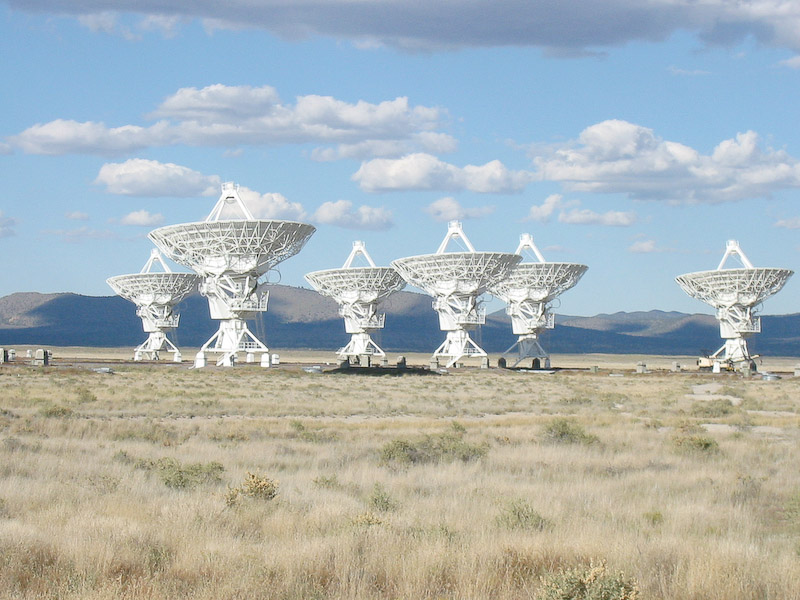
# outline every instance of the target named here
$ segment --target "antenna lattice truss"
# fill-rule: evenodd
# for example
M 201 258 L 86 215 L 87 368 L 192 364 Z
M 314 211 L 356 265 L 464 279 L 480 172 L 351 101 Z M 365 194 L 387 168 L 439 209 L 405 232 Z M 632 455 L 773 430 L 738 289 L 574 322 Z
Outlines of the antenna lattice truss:
M 720 335 L 726 343 L 710 357 L 717 371 L 721 365 L 732 367 L 740 363 L 753 363 L 745 340 L 761 330 L 761 321 L 756 312 L 761 303 L 782 289 L 786 282 L 793 274 L 792 270 L 777 268 L 755 268 L 734 240 L 729 240 L 723 258 L 716 270 L 693 272 L 676 277 L 676 282 L 689 295 L 710 305 L 716 309 L 716 317 L 720 324 Z M 737 255 L 744 267 L 724 269 L 727 260 Z
M 238 186 L 224 182 L 219 200 L 205 221 L 167 226 L 150 232 L 149 238 L 171 259 L 195 271 L 203 280 L 199 287 L 201 294 L 207 298 L 212 318 L 220 321 L 219 329 L 202 347 L 195 360 L 196 366 L 205 366 L 205 353 L 220 354 L 217 365 L 233 367 L 239 352 L 245 352 L 247 362 L 254 362 L 256 353 L 261 353 L 261 366 L 270 366 L 268 347 L 249 330 L 246 321 L 267 310 L 269 292 L 264 289 L 263 276 L 281 262 L 298 253 L 316 229 L 312 226 L 298 221 L 255 220 L 240 196 Z M 232 211 L 238 213 L 238 218 L 221 218 Z
M 456 365 L 463 356 L 487 356 L 486 352 L 470 337 L 468 332 L 485 323 L 486 312 L 479 298 L 490 286 L 506 277 L 511 269 L 519 263 L 522 257 L 516 254 L 493 252 L 477 252 L 465 235 L 460 222 L 451 221 L 444 240 L 435 254 L 419 255 L 395 260 L 391 264 L 409 284 L 419 288 L 434 297 L 433 307 L 439 314 L 440 329 L 446 332 L 446 339 L 433 354 L 434 359 L 441 357 L 448 359 L 447 368 Z M 455 240 L 460 240 L 468 249 L 464 252 L 447 252 L 448 245 Z
M 369 333 L 384 328 L 386 314 L 378 313 L 378 306 L 393 293 L 402 289 L 406 284 L 400 275 L 391 267 L 377 267 L 369 255 L 363 242 L 355 241 L 351 252 L 342 268 L 318 271 L 307 274 L 305 278 L 321 295 L 333 298 L 340 305 L 339 313 L 344 319 L 346 333 L 351 334 L 350 342 L 337 352 L 340 359 L 348 361 L 352 358 L 361 364 L 364 360 L 368 364 L 374 356 L 384 357 L 385 353 L 371 337 Z M 359 267 L 353 266 L 354 260 L 360 256 L 367 262 L 368 266 Z
M 583 264 L 547 262 L 536 246 L 530 234 L 523 234 L 520 238 L 520 243 L 515 253 L 521 256 L 527 250 L 535 257 L 537 262 L 522 262 L 513 268 L 506 278 L 492 285 L 489 291 L 507 303 L 506 312 L 512 319 L 512 332 L 520 337 L 503 355 L 507 360 L 514 359 L 513 368 L 524 360 L 533 359 L 534 366 L 542 366 L 549 369 L 549 355 L 542 347 L 538 338 L 544 330 L 555 328 L 555 315 L 551 311 L 553 301 L 566 291 L 575 286 L 589 267 Z
M 157 250 L 153 249 L 149 258 L 140 273 L 115 276 L 106 280 L 108 284 L 116 294 L 136 304 L 137 308 L 137 315 L 141 318 L 144 332 L 149 334 L 148 338 L 134 350 L 134 360 L 139 361 L 144 359 L 159 360 L 159 353 L 164 350 L 173 352 L 173 361 L 181 363 L 182 357 L 180 351 L 167 336 L 168 332 L 174 330 L 178 327 L 180 315 L 174 312 L 174 306 L 180 302 L 196 288 L 200 278 L 194 274 L 173 272 Z M 157 262 L 165 272 L 154 272 L 153 268 Z

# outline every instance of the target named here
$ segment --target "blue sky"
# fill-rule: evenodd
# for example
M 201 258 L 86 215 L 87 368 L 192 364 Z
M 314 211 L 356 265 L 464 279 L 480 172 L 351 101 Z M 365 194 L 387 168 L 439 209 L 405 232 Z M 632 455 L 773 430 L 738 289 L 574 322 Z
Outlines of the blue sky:
M 767 0 L 749 1 L 617 0 L 583 2 L 332 0 L 193 2 L 158 0 L 0 0 L 0 58 L 5 91 L 0 97 L 0 171 L 4 188 L 0 208 L 1 295 L 25 291 L 110 295 L 106 277 L 138 271 L 150 255 L 146 233 L 157 226 L 204 219 L 215 203 L 222 180 L 239 182 L 258 217 L 311 221 L 318 229 L 303 251 L 280 266 L 281 282 L 304 287 L 305 272 L 342 265 L 355 239 L 363 239 L 376 263 L 437 250 L 449 220 L 457 217 L 477 250 L 515 250 L 520 233 L 531 232 L 547 260 L 586 263 L 590 268 L 577 287 L 564 295 L 559 313 L 580 314 L 653 309 L 710 312 L 674 284 L 675 275 L 717 267 L 728 239 L 737 239 L 754 265 L 800 269 L 800 122 L 797 105 L 800 88 L 800 4 Z M 767 314 L 799 312 L 800 275 L 763 307 Z

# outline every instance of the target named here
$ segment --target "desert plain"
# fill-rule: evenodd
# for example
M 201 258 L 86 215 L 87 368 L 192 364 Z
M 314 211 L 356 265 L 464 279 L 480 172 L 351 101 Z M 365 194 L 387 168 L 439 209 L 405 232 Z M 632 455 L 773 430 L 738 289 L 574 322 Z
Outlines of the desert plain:
M 52 365 L 0 364 L 0 598 L 246 598 L 515 599 L 519 598 L 800 599 L 800 379 L 792 375 L 797 358 L 763 359 L 760 369 L 782 374 L 776 380 L 697 372 L 693 357 L 553 356 L 554 374 L 468 368 L 427 375 L 373 376 L 324 372 L 336 362 L 328 352 L 281 352 L 281 367 L 190 368 L 191 363 L 132 363 L 129 349 L 54 348 Z M 408 355 L 409 364 L 427 365 L 427 356 Z M 635 373 L 637 362 L 646 362 L 648 373 Z

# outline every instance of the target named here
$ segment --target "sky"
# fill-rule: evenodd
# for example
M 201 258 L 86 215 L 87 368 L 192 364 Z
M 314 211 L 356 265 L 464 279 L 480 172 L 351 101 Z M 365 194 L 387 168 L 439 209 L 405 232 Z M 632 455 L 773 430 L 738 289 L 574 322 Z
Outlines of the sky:
M 717 267 L 728 239 L 736 239 L 755 266 L 800 269 L 800 3 L 775 0 L 588 0 L 580 2 L 509 0 L 195 0 L 0 0 L 0 174 L 4 188 L 0 203 L 0 297 L 16 292 L 65 292 L 111 296 L 106 277 L 140 271 L 153 247 L 146 234 L 158 226 L 203 220 L 215 205 L 222 182 L 235 181 L 256 217 L 311 222 L 318 230 L 299 254 L 281 264 L 270 280 L 305 288 L 304 273 L 343 265 L 354 240 L 363 240 L 376 263 L 437 251 L 450 220 L 459 219 L 476 250 L 514 252 L 521 233 L 530 233 L 547 260 L 588 264 L 585 277 L 560 299 L 559 314 L 580 315 L 656 309 L 709 313 L 711 309 L 680 290 L 674 276 Z M 762 307 L 765 314 L 800 313 L 800 274 Z

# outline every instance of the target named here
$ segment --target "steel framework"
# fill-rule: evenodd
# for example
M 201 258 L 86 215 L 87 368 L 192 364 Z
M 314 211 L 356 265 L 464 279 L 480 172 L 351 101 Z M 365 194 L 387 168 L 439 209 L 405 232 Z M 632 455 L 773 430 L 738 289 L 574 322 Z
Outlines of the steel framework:
M 194 270 L 203 280 L 199 287 L 201 293 L 208 299 L 211 318 L 220 321 L 219 329 L 202 347 L 195 360 L 195 366 L 206 366 L 206 353 L 220 354 L 217 365 L 233 367 L 239 352 L 245 352 L 247 362 L 254 362 L 256 353 L 261 354 L 261 366 L 270 366 L 269 349 L 248 328 L 246 321 L 267 310 L 269 293 L 264 288 L 263 276 L 281 262 L 299 252 L 316 229 L 312 226 L 298 221 L 256 220 L 239 195 L 238 186 L 229 182 L 223 184 L 220 198 L 205 221 L 167 226 L 150 232 L 149 238 L 171 259 Z M 221 218 L 231 212 L 238 214 L 238 218 Z
M 305 278 L 321 295 L 333 298 L 340 306 L 339 312 L 344 320 L 346 333 L 351 334 L 350 342 L 336 352 L 341 360 L 354 359 L 360 363 L 364 360 L 368 362 L 375 356 L 383 357 L 386 353 L 371 339 L 370 332 L 382 329 L 385 323 L 385 315 L 377 312 L 379 305 L 393 293 L 402 289 L 407 284 L 393 267 L 378 267 L 367 252 L 363 241 L 355 241 L 351 252 L 342 268 L 318 271 L 307 274 Z M 369 266 L 358 267 L 352 265 L 359 255 L 367 262 Z
M 752 363 L 752 358 L 748 350 L 746 340 L 752 335 L 761 331 L 761 321 L 757 314 L 758 306 L 781 289 L 792 274 L 792 270 L 777 268 L 755 268 L 734 239 L 726 243 L 726 252 L 716 270 L 693 272 L 676 277 L 676 282 L 689 295 L 714 307 L 720 324 L 720 335 L 726 343 L 709 357 L 716 372 L 721 366 L 732 367 L 742 363 Z M 735 255 L 742 262 L 743 268 L 724 268 L 727 261 Z
M 479 298 L 490 286 L 506 277 L 509 271 L 521 261 L 522 257 L 516 254 L 495 252 L 477 252 L 464 233 L 460 221 L 450 221 L 448 231 L 436 253 L 408 257 L 395 260 L 391 264 L 409 284 L 419 288 L 434 297 L 433 307 L 439 314 L 440 329 L 446 332 L 446 339 L 433 354 L 434 359 L 441 357 L 448 359 L 447 367 L 453 367 L 463 357 L 486 356 L 486 352 L 470 337 L 468 332 L 485 323 L 486 312 Z M 448 253 L 447 248 L 452 241 L 460 241 L 466 246 L 466 251 Z
M 512 367 L 516 367 L 525 359 L 533 359 L 533 364 L 549 368 L 550 364 L 549 354 L 543 349 L 538 338 L 544 330 L 553 328 L 555 324 L 554 315 L 551 311 L 553 301 L 566 291 L 575 286 L 589 267 L 583 264 L 547 262 L 536 246 L 530 234 L 523 234 L 520 238 L 520 243 L 515 253 L 521 256 L 527 250 L 538 262 L 522 262 L 513 268 L 505 279 L 497 282 L 489 288 L 490 292 L 507 303 L 506 312 L 511 318 L 513 333 L 519 336 L 517 341 L 502 355 L 507 360 L 514 360 Z
M 159 360 L 161 351 L 165 350 L 173 353 L 173 361 L 181 362 L 182 356 L 179 350 L 167 336 L 167 332 L 174 330 L 178 327 L 180 315 L 174 312 L 174 306 L 180 302 L 196 288 L 200 278 L 192 273 L 173 273 L 157 249 L 153 249 L 149 258 L 140 273 L 115 276 L 106 280 L 116 294 L 136 304 L 137 308 L 136 314 L 141 318 L 144 332 L 149 334 L 147 339 L 134 350 L 134 361 L 140 361 L 144 359 Z M 164 272 L 154 272 L 153 268 L 158 263 Z

